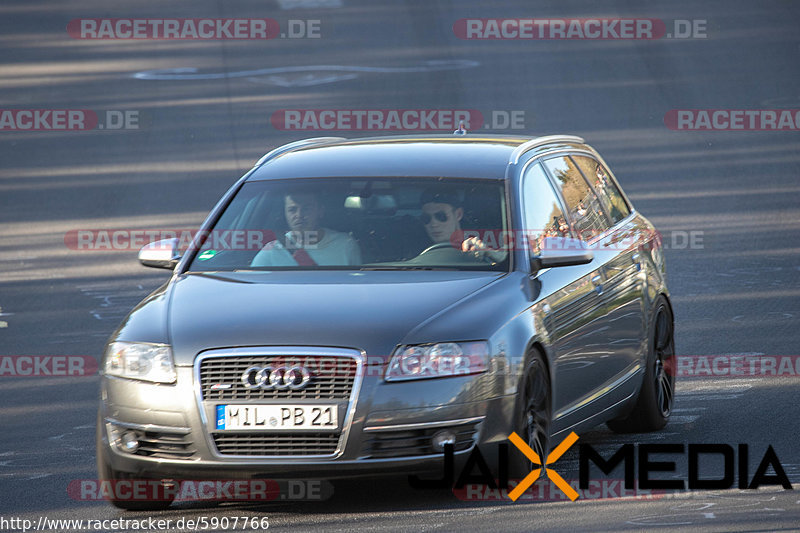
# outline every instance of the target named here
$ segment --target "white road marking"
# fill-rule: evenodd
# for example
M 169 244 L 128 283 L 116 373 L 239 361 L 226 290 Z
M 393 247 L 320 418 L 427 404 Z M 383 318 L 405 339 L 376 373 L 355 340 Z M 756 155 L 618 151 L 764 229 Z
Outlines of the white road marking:
M 131 289 L 119 289 L 116 285 L 106 284 L 95 284 L 77 287 L 82 294 L 100 301 L 98 307 L 88 312 L 98 321 L 111 320 L 117 322 L 126 316 L 130 311 L 145 295 L 143 290 Z
M 652 435 L 648 435 L 648 439 L 657 440 L 663 440 L 670 436 L 673 436 L 678 434 L 677 432 L 669 433 L 665 433 L 659 432 L 657 433 L 653 433 Z M 671 417 L 669 423 L 672 424 L 673 422 Z
M 279 7 L 284 10 L 299 9 L 338 8 L 344 7 L 342 0 L 277 0 Z
M 322 72 L 371 73 L 411 73 L 466 69 L 480 66 L 479 62 L 471 60 L 430 60 L 416 66 L 402 67 L 369 67 L 338 65 L 321 65 L 265 68 L 259 69 L 228 72 L 221 72 L 199 73 L 197 68 L 179 68 L 148 70 L 135 73 L 132 77 L 142 80 L 204 80 L 262 76 L 283 75 L 293 73 L 307 73 L 313 75 Z M 339 80 L 332 78 L 329 83 Z M 283 83 L 287 83 L 285 78 Z
M 790 319 L 795 316 L 791 313 L 774 311 L 776 312 L 768 312 L 760 315 L 756 318 L 751 316 L 741 315 L 734 316 L 731 320 L 735 322 L 751 322 L 755 320 L 762 321 L 768 321 Z M 765 355 L 760 353 L 749 354 L 750 355 Z
M 246 80 L 256 83 L 277 85 L 283 87 L 303 87 L 319 85 L 354 79 L 358 78 L 358 74 L 315 74 L 311 73 L 297 76 L 268 76 L 265 78 L 250 77 Z
M 682 382 L 685 388 L 691 389 L 682 394 L 690 394 L 698 392 L 711 392 L 718 391 L 727 393 L 744 392 L 752 388 L 755 381 L 742 378 L 738 378 L 734 380 L 721 380 L 717 379 L 710 381 L 705 380 L 693 382 Z
M 700 394 L 682 393 L 681 396 L 683 399 L 694 402 L 695 401 L 711 401 L 730 400 L 739 398 L 743 396 L 743 394 Z

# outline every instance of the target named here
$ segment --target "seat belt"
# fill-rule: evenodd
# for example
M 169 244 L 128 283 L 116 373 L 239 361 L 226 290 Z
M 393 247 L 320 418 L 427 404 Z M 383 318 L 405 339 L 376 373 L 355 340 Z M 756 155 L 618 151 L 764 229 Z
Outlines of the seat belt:
M 301 248 L 297 248 L 292 254 L 292 256 L 299 266 L 317 266 L 317 264 L 306 250 Z

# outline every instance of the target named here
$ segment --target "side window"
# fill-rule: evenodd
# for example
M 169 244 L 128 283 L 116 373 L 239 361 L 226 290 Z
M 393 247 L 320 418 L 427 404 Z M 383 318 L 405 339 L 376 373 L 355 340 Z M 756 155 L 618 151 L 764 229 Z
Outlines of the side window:
M 543 237 L 553 236 L 570 237 L 570 230 L 558 199 L 549 182 L 540 164 L 534 164 L 526 171 L 523 184 L 524 220 L 526 236 L 530 243 L 533 252 L 538 254 Z
M 610 216 L 614 224 L 625 218 L 630 214 L 630 210 L 617 187 L 609 177 L 607 171 L 601 164 L 591 157 L 581 156 L 572 156 L 578 166 L 585 176 L 593 185 L 594 189 Z
M 610 224 L 597 197 L 588 184 L 572 160 L 566 156 L 552 158 L 544 162 L 545 165 L 555 179 L 556 184 L 560 189 L 575 230 L 581 239 L 588 240 L 595 235 L 604 231 L 609 228 Z

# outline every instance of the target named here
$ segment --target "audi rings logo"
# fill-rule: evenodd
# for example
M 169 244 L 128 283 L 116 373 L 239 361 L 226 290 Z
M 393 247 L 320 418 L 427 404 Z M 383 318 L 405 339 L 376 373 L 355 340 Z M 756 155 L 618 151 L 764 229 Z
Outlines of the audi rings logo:
M 300 366 L 294 366 L 290 367 L 284 366 L 274 368 L 270 366 L 265 367 L 253 366 L 245 370 L 241 377 L 241 381 L 246 388 L 251 389 L 276 390 L 284 390 L 286 389 L 297 390 L 304 388 L 310 381 L 311 375 L 308 370 Z

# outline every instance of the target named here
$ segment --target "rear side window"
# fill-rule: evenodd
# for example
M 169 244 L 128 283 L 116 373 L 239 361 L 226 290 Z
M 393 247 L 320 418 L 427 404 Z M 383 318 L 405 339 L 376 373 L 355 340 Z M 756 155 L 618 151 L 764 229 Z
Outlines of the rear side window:
M 585 176 L 593 185 L 595 191 L 599 197 L 611 219 L 613 224 L 615 224 L 625 218 L 630 214 L 630 210 L 619 190 L 612 180 L 611 180 L 607 171 L 599 162 L 592 158 L 584 156 L 572 156 L 578 166 Z
M 534 253 L 538 253 L 543 237 L 571 237 L 569 227 L 562 211 L 562 207 L 540 164 L 530 165 L 525 174 L 523 187 L 524 203 L 525 231 Z
M 602 232 L 609 228 L 610 224 L 601 205 L 599 200 L 573 161 L 567 155 L 546 160 L 544 163 L 550 173 L 554 177 L 556 185 L 560 190 L 574 228 L 580 239 L 587 240 L 597 234 Z

